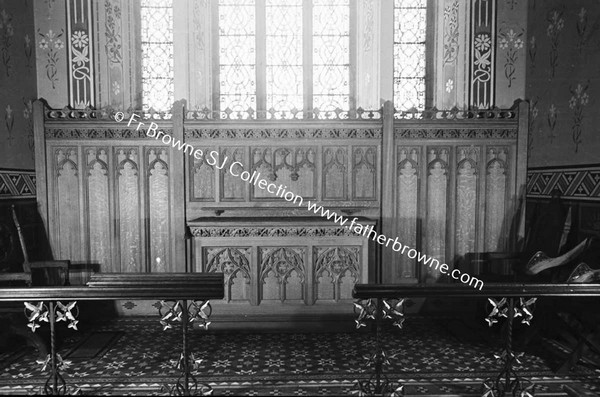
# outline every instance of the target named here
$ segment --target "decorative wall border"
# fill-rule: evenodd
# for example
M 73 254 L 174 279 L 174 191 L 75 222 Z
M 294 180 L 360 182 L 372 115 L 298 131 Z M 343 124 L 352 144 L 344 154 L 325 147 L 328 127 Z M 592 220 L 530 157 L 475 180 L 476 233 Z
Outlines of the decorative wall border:
M 469 105 L 474 108 L 485 109 L 494 106 L 495 96 L 495 70 L 496 14 L 497 2 L 494 0 L 472 0 L 470 50 L 470 92 Z
M 566 167 L 550 167 L 530 168 L 527 173 L 527 198 L 550 198 L 553 190 L 558 189 L 561 193 L 561 197 L 568 200 L 591 201 L 600 202 L 600 164 L 589 165 Z
M 0 199 L 36 199 L 36 178 L 35 171 L 31 170 L 22 170 L 0 169 Z
M 95 86 L 93 37 L 95 38 L 92 28 L 93 23 L 92 16 L 92 9 L 91 0 L 67 0 L 67 46 L 68 59 L 69 77 L 68 81 L 69 87 L 69 105 L 73 108 L 78 109 L 91 108 L 95 106 Z

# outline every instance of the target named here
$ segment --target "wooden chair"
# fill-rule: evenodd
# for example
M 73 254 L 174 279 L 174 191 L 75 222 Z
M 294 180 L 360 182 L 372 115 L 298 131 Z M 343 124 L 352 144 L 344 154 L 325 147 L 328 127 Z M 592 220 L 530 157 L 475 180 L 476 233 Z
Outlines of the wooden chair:
M 17 231 L 18 236 L 24 260 L 22 266 L 24 272 L 18 272 L 0 273 L 0 283 L 5 282 L 25 283 L 29 286 L 62 286 L 69 285 L 69 272 L 70 260 L 56 260 L 30 261 L 25 238 L 13 204 L 11 208 L 12 218 Z
M 23 257 L 22 272 L 4 272 L 0 273 L 0 286 L 17 286 L 25 284 L 28 286 L 64 286 L 69 284 L 69 272 L 70 260 L 54 260 L 30 261 L 25 237 L 13 204 L 11 208 L 12 219 L 16 228 Z M 0 308 L 0 315 L 6 319 L 4 329 L 0 334 L 7 333 L 2 337 L 7 341 L 9 335 L 18 335 L 25 339 L 37 349 L 40 357 L 45 357 L 48 353 L 48 347 L 46 342 L 39 332 L 33 333 L 27 328 L 25 319 L 23 315 L 23 308 L 22 304 L 18 305 L 3 304 Z

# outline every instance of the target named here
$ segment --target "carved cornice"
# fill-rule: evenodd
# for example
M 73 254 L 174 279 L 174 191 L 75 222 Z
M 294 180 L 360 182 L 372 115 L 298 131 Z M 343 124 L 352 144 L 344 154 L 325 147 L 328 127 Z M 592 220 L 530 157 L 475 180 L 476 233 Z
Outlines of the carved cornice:
M 414 110 L 406 111 L 400 111 L 396 110 L 393 117 L 397 120 L 465 120 L 469 121 L 474 120 L 481 120 L 490 121 L 494 120 L 498 121 L 513 120 L 517 119 L 517 113 L 516 105 L 509 109 L 501 109 L 497 108 L 477 110 L 461 110 L 455 107 L 455 108 L 448 110 L 439 110 L 436 108 L 427 109 L 423 111 Z
M 171 112 L 159 112 L 152 110 L 147 111 L 141 110 L 129 110 L 121 112 L 111 108 L 106 108 L 97 110 L 93 109 L 69 109 L 68 107 L 63 109 L 46 109 L 45 115 L 45 119 L 49 121 L 87 121 L 114 121 L 116 113 L 123 113 L 124 120 L 128 120 L 130 116 L 134 113 L 140 116 L 139 118 L 141 121 L 150 120 L 156 121 L 165 120 L 169 120 L 173 117 Z
M 456 129 L 430 128 L 409 128 L 395 127 L 394 134 L 395 139 L 517 139 L 517 128 L 503 128 L 499 129 L 495 128 L 477 129 L 458 128 Z
M 142 129 L 137 130 L 134 128 L 45 128 L 45 135 L 47 139 L 113 139 L 117 138 L 126 139 L 155 139 L 146 136 L 146 130 Z M 165 132 L 167 134 L 172 134 L 172 129 L 161 128 L 160 130 Z
M 280 227 L 276 226 L 272 227 L 254 227 L 240 226 L 218 227 L 191 226 L 190 229 L 192 235 L 196 237 L 335 237 L 340 236 L 361 237 L 347 228 L 338 226 L 317 226 L 295 227 Z
M 382 133 L 382 128 L 311 128 L 294 127 L 290 128 L 203 128 L 185 129 L 185 138 L 208 139 L 255 139 L 282 138 L 292 139 L 296 138 L 303 139 L 335 139 L 342 138 L 346 139 L 350 138 L 361 139 L 381 139 Z

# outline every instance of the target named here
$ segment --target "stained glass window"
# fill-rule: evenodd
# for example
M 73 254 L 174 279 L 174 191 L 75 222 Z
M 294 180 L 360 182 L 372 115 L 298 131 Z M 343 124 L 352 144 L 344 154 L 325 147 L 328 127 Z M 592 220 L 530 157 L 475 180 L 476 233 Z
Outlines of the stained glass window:
M 313 75 L 313 107 L 323 111 L 331 111 L 337 108 L 347 110 L 349 106 L 349 97 L 350 43 L 349 0 L 313 0 L 313 63 L 312 67 Z
M 338 109 L 349 110 L 350 98 L 350 8 L 351 0 L 250 0 L 218 0 L 219 49 L 220 110 L 230 109 L 243 115 L 249 109 L 253 110 L 249 116 L 257 111 L 266 110 L 267 117 L 281 118 L 294 116 L 291 111 L 296 109 L 302 118 L 306 106 L 317 108 L 322 112 Z M 264 33 L 256 26 L 264 22 Z M 259 103 L 267 109 L 256 109 Z M 256 98 L 264 93 L 266 98 Z M 311 54 L 307 60 L 306 51 Z
M 426 53 L 426 28 L 427 0 L 394 0 L 394 107 L 398 110 L 407 110 L 412 109 L 423 110 L 425 106 L 425 75 Z
M 302 0 L 266 0 L 266 77 L 267 109 L 271 109 L 278 113 L 269 113 L 280 119 L 285 114 L 291 118 L 290 111 L 294 109 L 301 112 L 304 106 L 303 97 L 303 57 L 302 36 L 303 28 L 302 24 L 303 16 Z
M 254 0 L 219 0 L 218 12 L 219 16 L 219 78 L 220 108 L 222 112 L 228 108 L 236 112 L 245 112 L 249 109 L 256 110 L 256 9 Z
M 144 110 L 169 111 L 172 106 L 174 99 L 173 47 L 173 7 L 172 0 L 141 0 L 140 6 L 141 16 L 141 41 L 142 63 L 142 84 L 143 106 Z

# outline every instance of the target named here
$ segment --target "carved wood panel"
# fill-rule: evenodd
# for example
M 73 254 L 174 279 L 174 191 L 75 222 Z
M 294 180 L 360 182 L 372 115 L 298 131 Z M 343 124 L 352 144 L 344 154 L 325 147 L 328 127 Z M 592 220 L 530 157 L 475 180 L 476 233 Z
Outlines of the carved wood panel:
M 88 242 L 90 249 L 89 256 L 92 263 L 103 263 L 107 269 L 113 270 L 111 246 L 110 211 L 109 203 L 110 201 L 110 191 L 109 186 L 112 182 L 109 170 L 109 149 L 106 147 L 84 148 L 86 167 L 86 186 L 87 194 L 86 196 L 88 232 Z
M 139 149 L 135 147 L 118 147 L 114 149 L 116 174 L 117 184 L 115 188 L 116 192 L 116 197 L 117 229 L 119 238 L 117 247 L 119 254 L 120 266 L 114 271 L 129 272 L 140 272 L 146 270 L 142 268 L 141 233 L 141 223 L 142 215 L 140 212 L 141 205 L 140 198 L 140 182 Z
M 463 255 L 469 252 L 474 252 L 476 245 L 476 228 L 478 216 L 478 170 L 480 158 L 480 148 L 471 146 L 457 146 L 456 151 L 456 222 L 455 226 L 456 234 L 456 255 Z
M 354 284 L 359 282 L 361 265 L 360 264 L 361 247 L 351 246 L 337 246 L 333 247 L 313 247 L 314 284 L 316 289 L 315 298 L 316 301 L 325 301 L 329 300 L 338 301 L 344 299 L 352 299 L 352 291 Z
M 204 247 L 203 252 L 206 272 L 220 272 L 224 273 L 225 295 L 225 301 L 229 302 L 236 301 L 250 301 L 252 293 L 251 286 L 253 275 L 251 265 L 251 248 L 247 247 Z
M 77 147 L 64 147 L 54 149 L 54 164 L 53 168 L 55 171 L 53 183 L 55 187 L 55 197 L 58 198 L 54 200 L 56 221 L 52 223 L 55 233 L 53 237 L 55 250 L 54 255 L 58 258 L 72 258 L 75 260 L 82 260 L 84 255 L 82 248 L 81 236 L 80 213 L 81 209 L 80 202 L 80 186 L 79 175 L 80 163 L 78 151 Z
M 433 146 L 427 148 L 427 215 L 425 231 L 425 245 L 427 254 L 437 259 L 442 263 L 446 263 L 446 236 L 447 218 L 448 186 L 450 175 L 449 163 L 450 147 L 439 147 Z M 437 280 L 440 276 L 440 272 L 434 268 L 427 267 L 425 273 L 427 279 Z
M 398 240 L 409 247 L 416 248 L 417 240 L 417 224 L 419 217 L 418 208 L 420 177 L 419 171 L 421 162 L 421 148 L 417 147 L 403 146 L 398 146 L 397 151 L 397 205 L 396 209 L 397 231 Z M 415 259 L 411 259 L 404 255 L 398 255 L 398 260 L 401 278 L 415 278 Z
M 170 271 L 171 267 L 170 260 L 170 249 L 169 204 L 169 177 L 168 154 L 166 149 L 162 148 L 146 148 L 147 185 L 148 187 L 148 203 L 150 226 L 149 232 L 150 242 L 150 263 L 152 272 L 161 272 Z
M 79 263 L 94 264 L 100 272 L 124 272 L 171 271 L 184 264 L 172 259 L 174 239 L 172 232 L 172 181 L 170 177 L 170 166 L 169 149 L 162 146 L 147 146 L 138 144 L 120 145 L 116 142 L 98 142 L 84 141 L 72 146 L 64 146 L 53 142 L 47 147 L 49 172 L 48 205 L 53 209 L 49 214 L 49 225 L 54 257 Z
M 259 283 L 261 287 L 260 300 L 280 300 L 281 302 L 292 301 L 303 301 L 306 296 L 306 249 L 301 247 L 259 247 L 259 260 L 260 278 Z
M 347 174 L 348 166 L 347 161 L 348 157 L 347 148 L 338 146 L 327 146 L 323 148 L 322 162 L 323 164 L 322 172 L 323 186 L 323 200 L 346 200 L 348 192 L 347 185 Z
M 336 303 L 351 300 L 354 283 L 369 281 L 370 247 L 367 237 L 357 235 L 346 228 L 332 225 L 319 219 L 307 223 L 305 219 L 296 224 L 288 219 L 276 218 L 272 220 L 225 217 L 205 221 L 199 220 L 190 223 L 190 231 L 194 238 L 195 271 L 224 272 L 226 295 L 223 304 L 247 302 L 252 305 L 285 311 L 290 303 L 296 308 L 323 304 L 334 309 Z M 360 218 L 360 222 L 374 226 L 374 222 Z M 227 223 L 221 225 L 221 219 Z
M 189 144 L 204 151 L 204 159 L 190 159 L 188 164 L 189 198 L 191 204 L 188 208 L 188 213 L 195 217 L 201 214 L 196 211 L 213 207 L 234 208 L 241 203 L 252 203 L 251 207 L 292 206 L 292 204 L 251 182 L 262 179 L 282 186 L 283 192 L 290 191 L 306 200 L 323 200 L 346 206 L 376 208 L 379 202 L 380 181 L 379 168 L 380 146 L 369 141 L 362 136 L 354 141 L 348 141 L 341 145 L 332 145 L 335 141 L 329 140 L 315 144 L 267 141 L 259 144 L 233 145 L 224 140 L 215 142 L 213 146 L 206 147 L 202 141 L 190 140 Z M 209 178 L 212 172 L 217 172 L 218 184 L 212 189 L 213 180 Z M 242 180 L 241 175 L 243 171 L 247 172 L 245 180 L 254 174 L 253 181 Z M 234 176 L 230 171 L 230 167 L 233 162 L 241 163 L 233 166 Z M 211 154 L 214 150 L 218 155 Z
M 376 200 L 377 186 L 377 163 L 378 159 L 376 146 L 353 146 L 352 151 L 352 200 Z
M 246 192 L 248 188 L 248 184 L 242 180 L 239 176 L 232 175 L 229 168 L 232 163 L 236 161 L 243 165 L 243 170 L 241 166 L 235 164 L 233 171 L 236 173 L 240 174 L 244 170 L 249 170 L 248 162 L 245 154 L 247 150 L 242 147 L 223 147 L 218 151 L 220 155 L 217 167 L 222 167 L 219 171 L 221 187 L 221 201 L 245 201 L 247 196 Z M 223 167 L 222 166 L 223 162 L 227 164 Z
M 307 199 L 314 198 L 316 193 L 316 171 L 315 167 L 316 155 L 316 147 L 251 147 L 252 156 L 251 173 L 255 171 L 259 172 L 261 177 L 274 183 L 283 186 L 288 190 Z M 252 197 L 255 198 L 275 200 L 283 200 L 274 196 L 265 190 L 253 185 L 251 185 Z
M 215 197 L 215 167 L 207 161 L 207 157 L 203 156 L 199 159 L 194 156 L 190 156 L 190 163 L 192 177 L 190 201 L 214 201 Z M 202 153 L 208 153 L 212 151 L 212 148 L 204 147 L 199 147 L 198 149 L 202 150 Z
M 507 197 L 506 197 L 508 174 L 510 165 L 508 156 L 510 148 L 506 147 L 488 147 L 486 155 L 486 168 L 485 225 L 485 244 L 484 249 L 487 251 L 493 251 L 500 250 L 505 248 L 505 236 L 509 233 L 510 227 L 510 220 L 505 220 Z
M 394 158 L 395 163 L 389 174 L 394 177 L 394 188 L 390 201 L 393 205 L 393 211 L 382 209 L 386 233 L 395 233 L 402 244 L 417 249 L 420 253 L 438 260 L 440 264 L 446 263 L 451 270 L 461 261 L 466 253 L 473 252 L 499 251 L 507 248 L 511 225 L 517 212 L 519 170 L 517 162 L 517 137 L 513 130 L 506 127 L 482 128 L 453 128 L 434 126 L 430 128 L 423 128 L 417 125 L 404 127 L 402 122 L 394 130 L 394 151 L 386 151 L 386 156 Z M 387 253 L 384 247 L 383 278 L 392 278 L 393 282 L 414 281 L 451 281 L 448 275 L 443 276 L 439 269 L 422 264 L 416 259 L 411 260 L 408 255 L 395 252 Z M 513 131 L 510 135 L 504 131 Z

